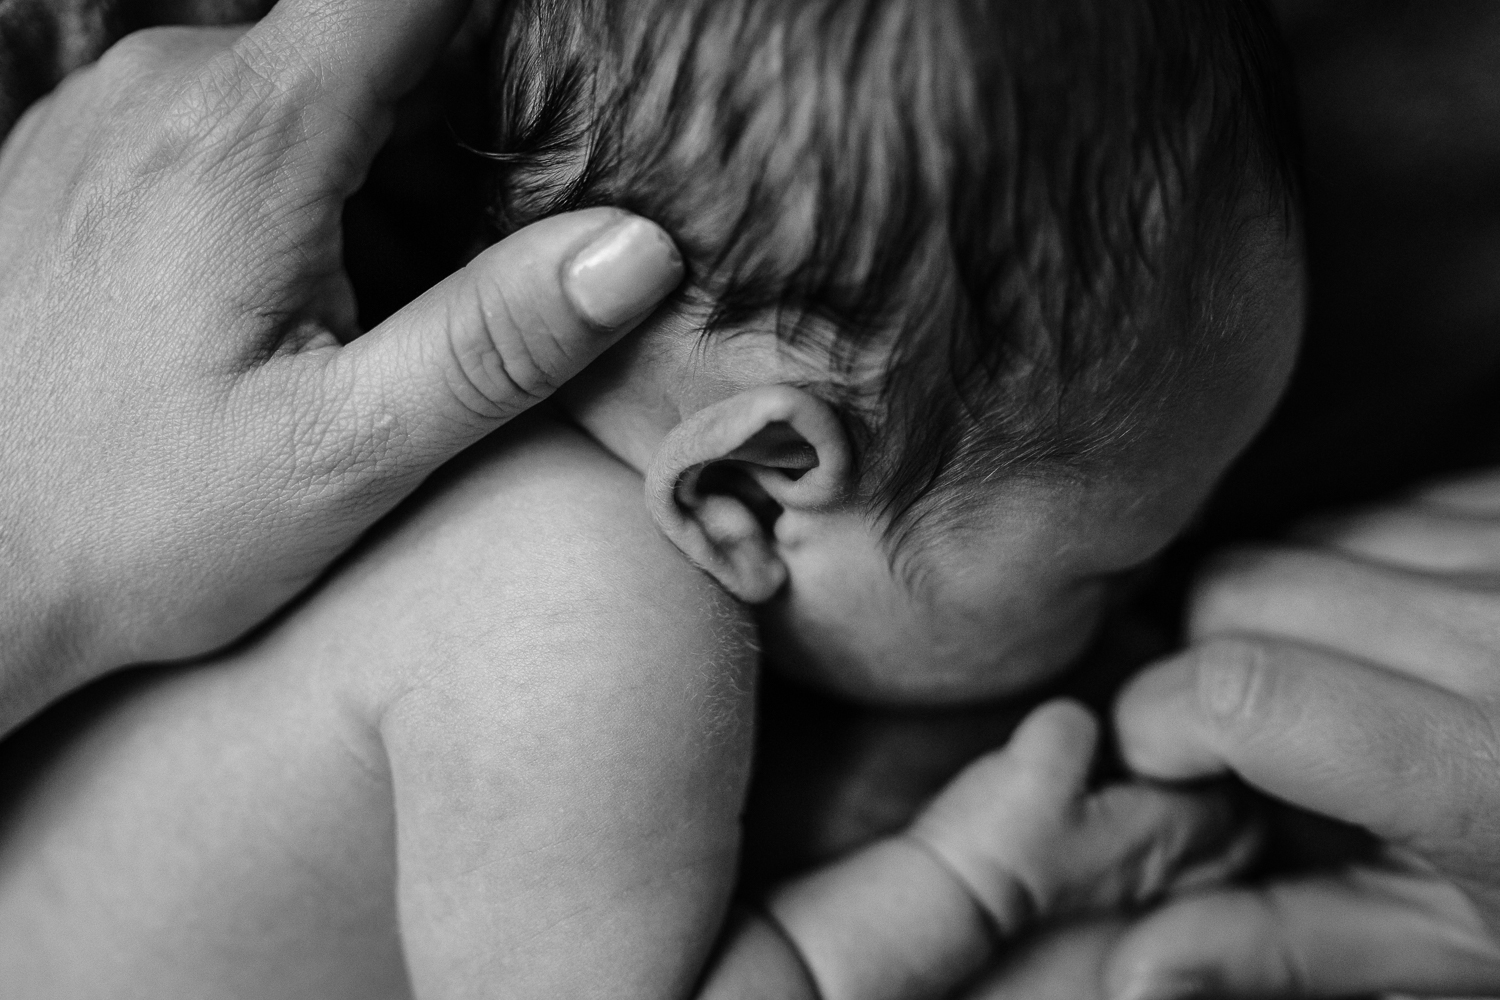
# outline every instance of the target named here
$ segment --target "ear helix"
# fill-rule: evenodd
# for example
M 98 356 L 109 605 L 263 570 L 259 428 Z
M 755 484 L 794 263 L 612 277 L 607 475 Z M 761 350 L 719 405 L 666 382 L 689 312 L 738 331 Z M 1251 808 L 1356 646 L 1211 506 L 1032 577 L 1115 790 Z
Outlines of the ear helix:
M 693 486 L 702 467 L 716 461 L 739 460 L 779 473 L 780 482 L 764 484 L 780 504 L 801 509 L 817 509 L 835 504 L 846 498 L 853 464 L 846 432 L 830 406 L 803 390 L 780 385 L 757 387 L 710 406 L 688 417 L 668 435 L 647 468 L 648 484 L 677 493 L 679 486 Z M 784 462 L 788 449 L 782 448 L 776 458 L 764 453 L 763 431 L 780 423 L 804 444 L 804 457 Z M 786 475 L 792 469 L 799 475 Z
M 744 392 L 694 413 L 668 435 L 649 464 L 646 479 L 648 503 L 659 528 L 696 564 L 713 574 L 732 594 L 751 603 L 766 601 L 784 584 L 786 571 L 768 531 L 745 504 L 733 498 L 705 492 L 699 487 L 704 469 L 717 462 L 734 462 L 782 508 L 811 512 L 836 506 L 847 494 L 853 463 L 846 433 L 830 405 L 802 390 L 786 386 L 762 386 Z
M 844 500 L 849 490 L 853 462 L 846 432 L 831 406 L 806 391 L 786 386 L 759 387 L 725 402 L 741 400 L 742 426 L 750 430 L 725 457 L 745 462 L 754 470 L 758 482 L 776 501 L 786 507 L 809 511 L 827 508 Z

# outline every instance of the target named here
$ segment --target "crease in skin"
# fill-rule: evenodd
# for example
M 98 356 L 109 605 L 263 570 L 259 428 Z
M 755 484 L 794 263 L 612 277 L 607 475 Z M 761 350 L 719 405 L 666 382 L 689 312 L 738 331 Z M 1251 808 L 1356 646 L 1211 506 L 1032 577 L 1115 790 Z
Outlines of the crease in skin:
M 570 916 L 567 918 L 571 921 L 576 921 L 583 915 L 589 912 L 588 907 L 579 907 L 579 909 L 574 909 Z M 429 678 L 425 678 L 425 681 L 437 688 L 438 686 L 437 682 L 430 675 Z M 473 870 L 475 874 L 479 871 L 487 870 L 487 865 L 479 865 Z M 736 690 L 741 692 L 742 688 L 733 688 L 733 690 L 726 694 L 726 697 L 732 697 Z M 548 621 L 545 615 L 541 616 L 538 616 L 538 621 Z M 655 885 L 649 879 L 641 885 Z M 675 871 L 685 871 L 684 868 L 679 868 Z M 569 843 L 565 840 L 563 841 L 559 841 L 559 843 Z M 556 624 L 556 622 L 550 622 L 550 624 Z M 581 600 L 579 604 L 583 604 Z M 499 633 L 491 633 L 495 635 Z
M 426 622 L 431 628 L 444 626 L 444 618 L 432 616 L 427 608 L 410 600 L 411 591 L 419 591 L 431 583 L 428 578 L 412 571 L 425 565 L 430 568 L 434 559 L 442 561 L 443 550 L 427 544 L 430 540 L 408 522 L 378 541 L 385 555 L 373 565 L 360 568 L 293 611 L 289 623 L 293 626 L 277 633 L 278 639 L 253 646 L 239 654 L 237 663 L 213 665 L 218 669 L 205 668 L 191 675 L 194 690 L 224 692 L 227 681 L 248 671 L 252 674 L 264 668 L 254 663 L 256 657 L 266 656 L 286 666 L 273 664 L 264 684 L 257 682 L 258 690 L 264 693 L 286 691 L 295 704 L 287 706 L 295 711 L 296 718 L 309 724 L 321 750 L 323 763 L 316 768 L 361 775 L 350 783 L 357 788 L 367 787 L 367 774 L 350 756 L 349 741 L 362 739 L 357 728 L 353 735 L 343 732 L 331 733 L 328 729 L 338 729 L 342 723 L 335 720 L 332 726 L 319 724 L 320 713 L 326 709 L 334 720 L 348 719 L 353 704 L 356 717 L 361 706 L 369 708 L 373 716 L 391 687 L 380 675 L 389 670 L 391 665 L 380 660 L 382 656 L 399 658 L 407 652 L 401 645 L 379 640 L 379 626 L 399 625 L 401 620 L 392 617 L 391 611 L 398 606 L 407 610 L 414 620 Z M 653 853 L 666 853 L 664 863 L 654 870 L 648 866 L 638 866 L 627 872 L 625 877 L 606 887 L 595 886 L 593 899 L 585 897 L 581 905 L 576 898 L 559 913 L 536 912 L 546 926 L 557 927 L 560 920 L 582 926 L 589 923 L 591 914 L 603 914 L 606 918 L 622 910 L 631 910 L 630 904 L 636 897 L 650 901 L 653 909 L 670 894 L 676 883 L 695 883 L 695 876 L 702 875 L 709 879 L 733 868 L 738 811 L 727 806 L 738 794 L 731 777 L 722 780 L 716 779 L 712 801 L 694 814 L 708 815 L 711 819 L 700 825 L 692 816 L 661 824 L 650 816 L 657 808 L 655 800 L 645 803 L 641 821 L 645 826 L 645 831 L 661 849 Z M 409 692 L 407 696 L 393 704 L 400 718 L 387 715 L 370 726 L 384 742 L 393 771 L 394 790 L 400 794 L 403 784 L 407 790 L 422 783 L 421 775 L 411 772 L 412 739 L 407 739 L 400 745 L 391 741 L 392 727 L 413 724 L 423 727 L 436 722 L 452 737 L 451 725 L 441 726 L 445 702 L 415 699 L 416 692 Z M 693 649 L 681 651 L 692 662 L 679 665 L 681 679 L 686 686 L 712 688 L 711 681 L 722 685 L 721 696 L 729 698 L 742 697 L 749 688 L 743 685 L 752 675 L 753 663 L 748 656 L 732 670 L 706 673 Z M 228 752 L 240 756 L 253 771 L 258 760 L 262 764 L 282 768 L 281 753 L 289 749 L 274 734 L 274 729 L 262 720 L 251 725 L 255 735 L 246 742 L 243 750 L 225 745 L 222 738 L 225 726 L 215 723 L 215 752 Z M 485 873 L 497 870 L 495 864 L 486 864 L 484 858 L 457 858 L 460 870 L 467 873 L 454 878 L 455 884 L 443 884 L 450 873 L 435 868 L 429 873 L 442 881 L 430 881 L 422 893 L 433 892 L 431 898 L 418 898 L 419 908 L 435 905 L 442 907 L 461 897 L 463 886 L 486 881 Z M 290 858 L 283 849 L 285 822 L 300 823 L 303 814 L 283 817 L 263 816 L 269 836 L 262 846 L 269 854 L 262 856 L 261 866 L 279 870 L 289 882 L 303 883 L 308 881 L 308 874 L 301 866 L 303 858 Z M 589 824 L 590 811 L 585 809 L 577 813 L 585 822 L 553 830 L 547 842 L 552 850 L 568 854 L 585 853 L 587 848 L 580 846 L 570 851 L 567 843 L 584 844 L 591 833 L 601 830 L 612 838 L 633 836 L 631 829 L 623 828 L 612 833 L 610 828 L 612 809 L 598 814 L 595 824 Z M 504 835 L 504 830 L 487 824 L 485 816 L 473 816 L 431 829 L 429 845 L 466 831 L 481 837 Z M 670 704 L 671 725 L 684 727 L 682 731 L 698 731 L 697 721 L 707 709 L 700 699 L 674 696 Z M 282 683 L 288 676 L 300 672 L 299 659 L 301 654 L 314 654 L 318 657 L 333 656 L 343 661 L 343 666 L 317 671 L 304 678 L 305 683 L 294 690 Z M 456 687 L 433 682 L 433 686 L 418 689 L 424 699 L 435 696 L 447 699 L 465 697 L 465 681 L 439 670 L 434 677 L 458 682 Z M 607 781 L 610 768 L 619 767 L 623 760 L 604 757 L 594 760 L 591 752 L 579 756 L 579 768 L 599 777 L 590 780 Z M 197 807 L 182 814 L 182 820 L 190 829 L 194 824 L 210 820 L 217 794 L 209 789 Z M 481 504 L 462 508 L 463 516 L 475 530 L 497 530 L 489 508 Z M 403 587 L 397 589 L 397 600 L 388 604 L 373 600 L 369 588 L 377 583 L 382 573 L 402 583 Z M 488 626 L 486 601 L 480 600 L 469 604 L 445 605 L 446 612 L 459 622 L 474 613 Z M 344 628 L 336 642 L 326 642 L 328 631 L 297 624 L 320 621 L 319 616 L 325 614 L 352 626 L 354 633 Z M 231 716 L 257 710 L 255 704 L 242 697 L 220 697 L 216 711 L 227 712 Z M 704 585 L 701 577 L 684 567 L 679 573 L 675 558 L 662 560 L 661 566 L 682 577 L 689 592 L 695 592 Z M 692 639 L 696 648 L 713 651 L 717 658 L 725 649 L 725 638 L 713 630 Z M 524 941 L 545 939 L 546 930 L 527 926 L 524 919 L 518 919 L 514 925 L 516 935 L 512 940 L 524 948 Z M 742 738 L 746 733 L 731 725 L 720 737 L 701 736 L 701 741 L 732 750 L 740 744 L 733 742 L 737 732 Z M 483 681 L 495 675 L 481 656 L 476 662 L 464 665 L 462 671 L 472 681 Z M 357 806 L 347 810 L 333 802 L 337 814 L 326 818 L 334 824 L 356 821 L 366 806 Z M 478 737 L 486 730 L 492 733 L 491 725 L 506 726 L 504 718 L 487 719 L 482 716 L 483 704 L 475 705 L 471 696 L 467 702 L 482 713 L 473 720 L 480 727 L 475 732 Z M 429 850 L 420 839 L 412 840 L 404 829 L 397 843 L 398 850 Z M 633 536 L 637 541 L 650 540 L 650 553 L 666 554 L 655 534 L 643 532 Z M 412 874 L 411 862 L 427 865 L 430 859 L 403 853 L 402 861 L 406 874 Z M 362 686 L 351 685 L 341 697 L 335 689 L 365 674 L 377 675 Z M 514 643 L 516 635 L 485 632 L 487 643 Z M 272 878 L 261 879 L 257 876 L 269 899 L 281 890 Z M 418 732 L 416 736 L 434 752 L 440 755 L 452 749 L 440 743 L 427 743 L 427 737 Z M 326 920 L 323 925 L 301 936 L 303 942 L 315 940 L 318 933 L 333 930 Z M 672 634 L 654 636 L 660 645 L 663 641 L 668 649 L 675 649 L 679 644 Z M 677 927 L 686 917 L 678 917 L 663 926 L 665 930 L 687 932 L 691 930 Z M 316 755 L 300 755 L 297 768 L 311 767 L 317 759 Z M 714 921 L 695 911 L 692 925 L 706 927 Z M 166 720 L 169 726 L 182 723 L 191 713 L 174 713 Z M 703 907 L 722 904 L 722 896 L 715 895 L 713 899 L 702 897 L 697 905 Z M 476 775 L 483 777 L 485 760 L 493 760 L 482 752 L 478 755 Z M 644 632 L 628 632 L 620 638 L 625 644 L 637 641 Z M 513 863 L 526 867 L 531 856 L 518 851 Z M 340 837 L 331 847 L 342 857 L 348 849 Z M 128 687 L 149 675 L 144 673 L 120 680 Z M 377 641 L 366 644 L 359 633 L 373 630 Z M 129 854 L 131 833 L 125 829 L 121 846 Z M 697 782 L 703 780 L 703 776 L 690 772 L 683 775 L 684 781 Z M 617 464 L 600 462 L 601 467 L 613 475 L 619 470 Z M 585 619 L 595 615 L 594 606 L 585 604 L 582 613 Z M 484 948 L 476 948 L 474 954 L 481 956 L 495 945 L 492 939 Z M 75 963 L 81 968 L 87 967 L 88 955 L 78 955 Z M 201 930 L 222 935 L 209 920 Z M 313 893 L 333 903 L 332 893 L 321 891 Z M 313 684 L 320 693 L 308 697 L 303 693 Z M 544 749 L 546 733 L 539 733 L 537 747 Z M 144 950 L 135 954 L 146 961 L 154 952 Z M 483 561 L 488 557 L 481 547 L 473 556 Z M 202 755 L 205 766 L 211 765 L 213 753 Z M 473 928 L 453 924 L 454 930 L 466 933 Z M 726 885 L 717 887 L 712 892 L 727 895 Z M 306 774 L 299 770 L 298 784 L 305 784 Z M 555 623 L 556 611 L 549 611 L 546 619 Z M 289 968 L 297 964 L 290 956 L 283 964 Z M 415 556 L 420 562 L 412 563 L 402 552 Z M 426 974 L 431 966 L 430 962 L 422 966 L 421 974 Z M 590 679 L 585 675 L 580 677 L 580 683 L 590 684 Z M 733 617 L 715 622 L 735 624 Z M 654 772 L 649 768 L 641 769 L 647 778 Z M 740 767 L 734 773 L 742 778 L 746 772 Z M 142 908 L 149 905 L 149 899 L 139 899 Z M 633 503 L 638 493 L 625 494 Z M 372 912 L 378 912 L 381 904 L 377 899 Z M 425 666 L 419 661 L 413 661 L 413 667 Z M 113 766 L 126 762 L 117 757 Z M 561 752 L 553 742 L 553 754 Z M 189 674 L 183 673 L 179 679 L 188 680 Z M 404 775 L 401 770 L 401 761 L 406 762 Z M 501 697 L 510 697 L 505 691 L 499 691 Z M 496 663 L 494 667 L 500 670 L 505 665 Z M 223 787 L 221 780 L 211 787 Z M 320 811 L 316 805 L 311 807 L 314 813 Z M 625 758 L 622 763 L 631 764 L 631 759 Z M 288 934 L 295 925 L 287 925 Z M 650 829 L 652 824 L 659 824 L 655 830 Z M 161 886 L 163 894 L 170 891 Z M 679 843 L 684 850 L 675 849 Z M 471 917 L 459 915 L 466 921 Z M 456 664 L 448 663 L 450 670 Z M 541 697 L 541 691 L 532 696 Z
M 980 922 L 987 937 L 991 952 L 997 952 L 1003 942 L 1014 936 L 1018 929 L 1030 925 L 1041 911 L 1035 891 L 1025 879 L 1013 876 L 1007 879 L 1008 896 L 1012 904 L 1003 915 L 984 902 L 984 897 L 960 870 L 949 861 L 944 852 L 931 843 L 917 827 L 908 827 L 897 836 L 927 857 L 961 887 L 980 917 Z
M 812 1000 L 825 1000 L 822 990 L 808 958 L 794 937 L 777 918 L 771 908 L 758 901 L 749 908 L 750 917 L 763 923 L 780 942 L 785 954 L 791 956 L 807 995 Z

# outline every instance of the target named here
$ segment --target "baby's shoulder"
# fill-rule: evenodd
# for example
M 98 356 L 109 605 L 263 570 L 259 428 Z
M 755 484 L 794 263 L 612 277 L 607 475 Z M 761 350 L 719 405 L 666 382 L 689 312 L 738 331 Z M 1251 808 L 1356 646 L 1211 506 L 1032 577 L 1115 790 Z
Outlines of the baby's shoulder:
M 371 627 L 389 631 L 403 650 L 401 672 L 462 674 L 466 665 L 481 679 L 539 667 L 588 673 L 693 664 L 728 677 L 747 677 L 756 660 L 755 636 L 747 611 L 688 561 L 657 531 L 647 512 L 641 477 L 573 427 L 542 415 L 524 418 L 486 440 L 440 472 L 364 544 L 363 550 L 332 585 L 346 604 L 352 598 Z
M 461 532 L 468 544 L 508 558 L 494 571 L 520 606 L 614 605 L 664 607 L 676 612 L 703 611 L 714 617 L 746 618 L 744 611 L 709 576 L 694 568 L 658 530 L 648 514 L 642 477 L 574 426 L 542 414 L 518 422 L 474 449 L 443 472 L 419 501 L 434 529 Z

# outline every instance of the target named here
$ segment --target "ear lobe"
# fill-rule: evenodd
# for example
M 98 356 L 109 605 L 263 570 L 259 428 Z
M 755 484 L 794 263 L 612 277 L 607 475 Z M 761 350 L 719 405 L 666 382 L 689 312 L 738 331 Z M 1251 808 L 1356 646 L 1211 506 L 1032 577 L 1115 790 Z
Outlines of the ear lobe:
M 845 501 L 853 484 L 852 452 L 848 436 L 831 405 L 807 392 L 788 386 L 758 386 L 692 414 L 667 435 L 647 468 L 647 500 L 658 526 L 690 560 L 713 575 L 731 593 L 750 604 L 768 601 L 785 583 L 788 569 L 778 552 L 773 522 L 763 514 L 766 506 L 807 513 L 830 509 Z M 741 490 L 722 488 L 727 476 L 703 474 L 713 468 L 753 482 Z M 757 503 L 745 495 L 750 489 L 775 504 Z

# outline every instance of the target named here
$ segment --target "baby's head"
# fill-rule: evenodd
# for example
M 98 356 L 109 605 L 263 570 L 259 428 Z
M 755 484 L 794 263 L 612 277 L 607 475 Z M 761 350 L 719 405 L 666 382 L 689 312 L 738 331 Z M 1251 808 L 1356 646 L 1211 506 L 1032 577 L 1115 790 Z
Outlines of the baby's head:
M 677 299 L 571 388 L 566 405 L 603 445 L 646 473 L 652 510 L 671 540 L 739 597 L 758 606 L 767 649 L 779 663 L 823 685 L 870 700 L 943 702 L 1008 694 L 1056 674 L 1084 649 L 1115 580 L 1151 558 L 1184 529 L 1217 478 L 1268 415 L 1290 369 L 1301 320 L 1301 266 L 1281 69 L 1266 15 L 1246 0 L 514 0 L 496 32 L 497 220 L 502 233 L 568 208 L 617 204 L 660 222 L 681 246 L 690 276 Z

